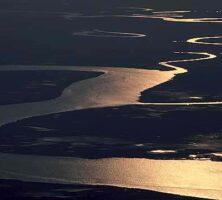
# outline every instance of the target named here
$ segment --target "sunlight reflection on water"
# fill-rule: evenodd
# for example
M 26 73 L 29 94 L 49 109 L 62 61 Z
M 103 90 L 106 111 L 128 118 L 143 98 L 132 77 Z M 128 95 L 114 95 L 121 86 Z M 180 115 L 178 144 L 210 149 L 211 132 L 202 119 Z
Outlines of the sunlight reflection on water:
M 222 199 L 222 164 L 218 162 L 202 161 L 171 160 L 169 161 L 163 160 L 135 159 L 118 158 L 90 160 L 86 159 L 55 157 L 33 156 L 28 156 L 8 154 L 0 154 L 0 162 L 2 163 L 0 167 L 0 178 L 6 178 L 33 181 L 60 183 L 66 183 L 106 185 L 134 188 L 139 188 L 183 195 L 200 197 Z

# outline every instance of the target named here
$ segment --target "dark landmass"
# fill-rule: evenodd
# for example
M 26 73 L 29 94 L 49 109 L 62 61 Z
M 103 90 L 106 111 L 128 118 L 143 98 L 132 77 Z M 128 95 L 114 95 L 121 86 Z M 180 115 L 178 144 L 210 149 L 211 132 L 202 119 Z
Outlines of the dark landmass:
M 197 102 L 207 102 L 222 101 L 222 94 L 221 87 L 222 81 L 221 76 L 222 72 L 221 63 L 221 59 L 220 54 L 217 59 L 205 61 L 201 61 L 189 63 L 190 62 L 184 63 L 178 63 L 177 65 L 181 66 L 185 66 L 186 69 L 188 69 L 188 73 L 179 75 L 172 80 L 163 84 L 157 86 L 148 90 L 143 91 L 140 98 L 141 102 Z M 211 52 L 218 55 L 219 48 L 217 52 Z
M 185 55 L 173 55 L 174 51 L 207 52 L 218 55 L 218 59 L 203 62 L 181 63 L 190 72 L 185 75 L 178 75 L 174 80 L 142 93 L 141 102 L 187 102 L 195 100 L 189 97 L 202 97 L 194 101 L 217 101 L 222 99 L 221 87 L 221 47 L 217 46 L 189 44 L 185 42 L 189 38 L 221 35 L 221 24 L 199 23 L 201 24 L 167 22 L 160 19 L 116 18 L 111 17 L 101 18 L 73 18 L 67 19 L 66 14 L 83 15 L 136 14 L 151 14 L 131 7 L 152 8 L 156 11 L 165 10 L 192 10 L 185 16 L 189 18 L 202 17 L 221 17 L 221 13 L 216 12 L 221 6 L 221 0 L 136 0 L 115 0 L 109 1 L 96 0 L 0 0 L 0 65 L 49 65 L 108 66 L 169 70 L 157 64 L 161 61 L 183 59 Z M 216 161 L 221 161 L 221 157 L 212 153 L 221 152 L 222 135 L 221 128 L 222 106 L 187 106 L 173 107 L 141 106 L 125 106 L 102 109 L 94 109 L 56 114 L 23 120 L 0 127 L 0 152 L 23 154 L 80 157 L 86 158 L 129 157 L 161 159 L 210 159 Z M 142 190 L 97 186 L 64 185 L 41 183 L 34 183 L 10 180 L 0 180 L 0 200 L 69 199 L 86 200 L 117 200 L 194 199 L 190 198 Z M 46 72 L 14 72 L 0 72 L 0 104 L 6 104 L 46 100 L 60 95 L 63 89 L 73 82 L 99 75 L 95 73 Z M 90 31 L 96 29 L 117 32 L 141 33 L 148 36 L 141 38 L 91 38 L 73 36 L 73 32 Z M 176 150 L 173 154 L 158 154 L 151 152 L 158 149 L 167 150 Z M 172 41 L 181 41 L 176 44 Z
M 106 18 L 75 18 L 67 19 L 65 16 L 71 12 L 75 15 L 85 15 L 122 14 L 145 14 L 150 15 L 150 13 L 135 9 L 129 13 L 130 7 L 138 7 L 153 8 L 158 11 L 164 8 L 164 10 L 197 10 L 190 14 L 186 14 L 188 18 L 197 17 L 221 17 L 216 11 L 221 1 L 215 0 L 213 4 L 209 1 L 190 0 L 188 1 L 169 0 L 164 4 L 163 0 L 139 1 L 103 1 L 79 0 L 75 1 L 47 0 L 34 1 L 12 0 L 0 0 L 0 21 L 1 25 L 0 40 L 0 64 L 27 64 L 44 65 L 48 64 L 61 65 L 96 66 L 112 66 L 130 67 L 167 70 L 166 67 L 157 66 L 160 61 L 173 60 L 173 51 L 207 51 L 208 47 L 200 45 L 181 43 L 173 43 L 173 41 L 184 41 L 192 37 L 221 35 L 220 23 L 216 24 L 203 23 L 199 24 L 166 22 L 159 19 L 119 18 L 108 17 Z M 74 32 L 91 31 L 97 29 L 107 31 L 147 34 L 147 37 L 139 38 L 102 38 L 80 37 L 72 35 Z M 211 50 L 221 48 L 210 46 Z
M 91 72 L 65 71 L 34 71 L 0 71 L 0 105 L 13 104 L 29 102 L 42 101 L 52 99 L 60 96 L 64 89 L 70 85 L 75 82 L 94 77 L 101 75 L 102 73 Z
M 197 200 L 201 198 L 186 197 L 177 195 L 166 194 L 157 192 L 150 191 L 137 189 L 132 189 L 103 186 L 78 185 L 68 185 L 56 184 L 44 183 L 26 182 L 14 180 L 4 180 L 0 179 L 0 196 L 1 200 L 58 200 L 62 199 L 69 200 L 113 200 L 149 200 L 147 199 L 154 200 Z
M 96 11 L 102 8 L 110 8 L 110 7 L 114 8 L 122 6 L 126 6 L 147 7 L 151 7 L 159 9 L 204 9 L 206 8 L 211 9 L 215 9 L 222 4 L 220 0 L 212 0 L 212 2 L 207 0 L 186 0 L 186 2 L 183 0 L 169 0 L 165 1 L 159 0 L 137 0 L 136 2 L 133 0 L 118 1 L 118 0 L 107 1 L 99 0 L 63 0 L 65 1 L 57 0 L 41 0 L 37 1 L 33 0 L 28 1 L 22 0 L 1 0 L 0 4 L 2 9 L 9 9 L 7 8 L 16 9 L 25 9 L 46 10 L 44 9 L 53 10 L 65 10 L 63 9 L 70 10 L 83 10 Z
M 46 116 L 30 118 L 6 125 L 0 128 L 0 152 L 12 153 L 57 156 L 68 156 L 88 158 L 121 157 L 131 157 L 161 159 L 208 159 L 220 161 L 222 158 L 211 153 L 222 151 L 221 144 L 222 140 L 221 125 L 222 110 L 220 106 L 202 106 L 197 107 L 191 106 L 170 107 L 142 106 L 127 106 L 121 107 L 94 109 L 54 114 Z M 156 154 L 151 151 L 159 149 L 175 150 L 175 153 L 163 154 Z M 190 157 L 190 155 L 196 155 L 196 157 Z

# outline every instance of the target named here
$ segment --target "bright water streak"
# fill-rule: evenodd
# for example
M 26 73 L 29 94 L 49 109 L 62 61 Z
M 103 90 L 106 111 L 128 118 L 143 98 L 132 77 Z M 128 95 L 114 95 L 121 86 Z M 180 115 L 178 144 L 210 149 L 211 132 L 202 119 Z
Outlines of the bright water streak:
M 116 158 L 92 160 L 84 159 L 57 157 L 35 156 L 31 156 L 7 154 L 0 154 L 0 178 L 15 179 L 21 180 L 42 182 L 61 183 L 89 184 L 94 185 L 108 185 L 132 188 L 138 188 L 190 196 L 218 199 L 222 199 L 222 163 L 207 161 L 175 160 L 161 160 L 139 159 Z
M 46 101 L 0 106 L 0 126 L 12 122 L 22 119 L 35 116 L 40 116 L 54 113 L 77 110 L 90 108 L 94 108 L 138 104 L 142 104 L 138 102 L 141 92 L 170 80 L 176 75 L 188 72 L 184 68 L 174 65 L 174 63 L 191 62 L 203 60 L 212 59 L 216 57 L 214 54 L 204 53 L 187 52 L 191 54 L 203 55 L 201 58 L 161 62 L 160 64 L 173 70 L 169 71 L 149 70 L 132 68 L 88 67 L 76 67 L 54 66 L 40 66 L 36 67 L 32 66 L 2 66 L 1 70 L 17 71 L 18 70 L 59 70 L 82 71 L 93 71 L 104 72 L 104 74 L 98 77 L 89 79 L 74 83 L 65 89 L 60 97 Z M 164 103 L 148 103 L 145 105 L 168 105 Z

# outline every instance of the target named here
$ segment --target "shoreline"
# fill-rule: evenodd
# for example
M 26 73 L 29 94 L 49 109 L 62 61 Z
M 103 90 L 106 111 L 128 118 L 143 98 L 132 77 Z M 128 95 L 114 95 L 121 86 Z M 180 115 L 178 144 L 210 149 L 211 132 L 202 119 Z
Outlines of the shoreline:
M 217 162 L 199 161 L 177 161 L 173 160 L 165 161 L 161 161 L 146 159 L 137 159 L 115 158 L 92 160 L 63 157 L 32 156 L 9 154 L 5 154 L 1 153 L 0 158 L 2 165 L 0 169 L 0 179 L 15 179 L 23 181 L 70 184 L 97 185 L 119 186 L 129 188 L 152 190 L 160 192 L 204 198 L 211 198 L 220 199 L 222 196 L 221 187 L 222 173 L 220 173 L 221 163 Z M 201 175 L 204 179 L 198 179 Z M 192 170 L 188 167 L 192 165 Z
M 190 59 L 160 62 L 159 64 L 174 70 L 168 71 L 151 70 L 132 68 L 100 67 L 56 66 L 0 66 L 1 71 L 18 71 L 18 67 L 21 70 L 62 70 L 75 71 L 101 72 L 105 73 L 97 77 L 84 80 L 72 84 L 64 89 L 61 96 L 51 100 L 31 103 L 25 103 L 1 106 L 0 107 L 0 126 L 12 122 L 26 118 L 62 112 L 95 108 L 119 106 L 126 105 L 169 105 L 177 105 L 177 103 L 143 103 L 139 102 L 141 94 L 144 91 L 155 87 L 173 79 L 176 75 L 186 73 L 187 70 L 172 63 L 189 62 L 205 60 L 216 58 L 216 55 L 203 52 L 196 53 L 194 52 L 187 52 L 188 54 L 203 55 L 204 57 L 194 59 Z M 204 102 L 200 105 L 209 104 L 222 104 L 222 102 Z M 201 103 L 193 103 L 193 105 L 198 105 Z M 190 104 L 184 103 L 181 105 L 192 105 Z M 76 94 L 79 94 L 74 98 L 72 96 Z M 5 115 L 6 112 L 9 115 Z
M 3 71 L 18 70 L 19 67 L 22 70 L 58 70 L 79 71 L 98 72 L 105 73 L 97 77 L 80 81 L 72 84 L 63 91 L 61 96 L 55 99 L 31 103 L 24 103 L 4 106 L 0 106 L 0 126 L 12 122 L 22 119 L 37 116 L 55 113 L 92 108 L 106 107 L 132 104 L 136 104 L 140 96 L 140 92 L 148 88 L 151 88 L 167 81 L 171 79 L 175 76 L 174 71 L 167 71 L 165 72 L 157 70 L 150 70 L 131 68 L 100 67 L 86 67 L 56 66 L 1 66 L 0 69 Z M 75 94 L 79 95 L 73 98 Z
M 124 188 L 109 186 L 104 186 L 82 185 L 71 185 L 55 184 L 32 182 L 33 183 L 27 182 L 14 180 L 0 179 L 0 188 L 2 185 L 2 191 L 0 192 L 1 198 L 3 200 L 10 198 L 11 196 L 19 200 L 30 199 L 34 199 L 37 197 L 41 199 L 52 198 L 58 200 L 62 198 L 65 199 L 72 199 L 85 200 L 86 197 L 91 200 L 102 200 L 106 199 L 110 200 L 112 199 L 121 200 L 126 198 L 130 200 L 140 200 L 147 199 L 154 200 L 152 199 L 167 200 L 181 199 L 186 200 L 201 200 L 202 198 L 187 197 L 183 196 L 176 195 L 164 193 L 138 189 L 132 189 Z M 23 188 L 21 192 L 21 187 Z

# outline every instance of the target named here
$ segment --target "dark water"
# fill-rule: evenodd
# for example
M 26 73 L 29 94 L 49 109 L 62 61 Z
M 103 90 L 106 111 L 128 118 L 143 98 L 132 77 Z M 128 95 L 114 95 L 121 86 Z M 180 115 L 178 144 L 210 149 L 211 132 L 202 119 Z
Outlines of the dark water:
M 92 99 L 92 106 L 85 109 L 59 113 L 50 112 L 46 115 L 34 117 L 30 114 L 28 118 L 0 126 L 0 153 L 20 154 L 38 156 L 65 157 L 76 157 L 85 159 L 120 158 L 142 158 L 160 160 L 191 160 L 207 162 L 220 162 L 222 158 L 222 127 L 221 123 L 222 111 L 222 81 L 221 77 L 222 37 L 221 29 L 222 19 L 221 0 L 190 0 L 186 1 L 180 0 L 101 1 L 77 0 L 40 0 L 36 1 L 16 0 L 0 0 L 0 113 L 3 106 L 21 103 L 29 103 L 54 99 L 62 95 L 63 90 L 73 83 L 100 76 L 101 72 L 72 71 L 54 70 L 49 66 L 68 66 L 93 67 L 134 68 L 152 70 L 168 71 L 173 70 L 160 62 L 167 62 L 177 67 L 182 67 L 187 73 L 177 73 L 173 79 L 149 89 L 142 91 L 138 101 L 145 104 L 132 105 L 114 106 L 96 108 L 96 99 Z M 46 185 L 54 190 L 48 194 L 36 183 L 20 193 L 18 187 L 27 187 L 25 182 L 2 181 L 0 187 L 0 198 L 28 198 L 35 197 L 34 193 L 42 192 L 37 199 L 47 199 L 51 197 L 73 199 L 109 199 L 110 190 L 115 195 L 121 193 L 123 199 L 170 199 L 174 196 L 131 190 L 122 192 L 115 188 L 100 188 L 89 186 L 91 189 L 83 193 L 80 186 L 81 193 L 65 192 L 61 193 L 55 192 L 55 188 L 64 188 L 60 185 Z M 47 70 L 20 70 L 19 66 L 27 65 L 48 66 Z M 171 193 L 200 197 L 218 197 L 199 193 L 170 192 Z M 18 70 L 2 71 L 9 65 L 17 66 Z M 5 195 L 10 190 L 15 191 L 14 197 Z M 4 121 L 4 113 L 1 113 L 0 121 Z M 73 94 L 73 99 L 77 98 L 80 93 Z M 222 181 L 215 180 L 219 188 Z M 6 114 L 13 117 L 14 112 Z M 104 194 L 98 196 L 98 191 Z M 103 185 L 110 185 L 109 181 Z M 23 167 L 22 163 L 18 171 Z M 221 173 L 217 172 L 219 178 Z M 150 105 L 145 103 L 155 103 Z M 95 181 L 91 184 L 99 183 Z M 159 192 L 169 192 L 165 190 Z

